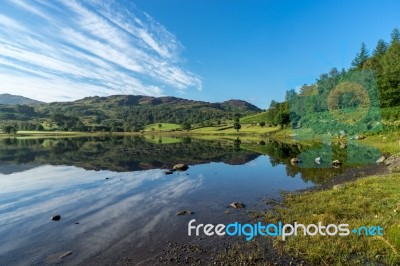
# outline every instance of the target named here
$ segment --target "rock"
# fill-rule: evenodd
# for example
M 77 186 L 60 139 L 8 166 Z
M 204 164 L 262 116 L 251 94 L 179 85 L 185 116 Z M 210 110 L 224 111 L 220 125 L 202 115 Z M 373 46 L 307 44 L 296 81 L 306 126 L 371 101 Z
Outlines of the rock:
M 61 218 L 61 216 L 57 214 L 57 215 L 52 216 L 51 219 L 51 220 L 55 221 L 59 221 Z
M 377 159 L 376 163 L 379 164 L 384 162 L 386 158 L 384 157 L 386 156 L 384 156 L 380 157 L 379 159 Z
M 245 207 L 245 205 L 243 203 L 239 202 L 233 202 L 230 204 L 230 208 L 231 207 L 234 209 L 240 209 Z
M 189 168 L 187 164 L 179 163 L 181 164 L 176 164 L 173 168 L 173 170 L 185 171 Z
M 334 160 L 332 163 L 333 166 L 335 167 L 339 167 L 343 164 L 338 160 Z
M 333 188 L 335 190 L 340 190 L 344 189 L 344 185 L 342 184 L 337 184 L 339 185 L 334 185 Z
M 292 165 L 296 164 L 301 163 L 301 159 L 299 158 L 292 158 L 290 161 Z
M 385 160 L 385 164 L 387 164 L 390 172 L 400 172 L 400 155 L 398 154 L 393 156 L 392 156 Z
M 72 255 L 72 251 L 67 251 L 67 252 L 61 255 L 60 258 L 61 259 L 62 259 L 70 255 Z
M 315 160 L 315 161 L 317 164 L 321 164 L 321 157 L 317 157 Z
M 385 164 L 388 165 L 389 165 L 396 161 L 397 157 L 398 156 L 400 156 L 398 155 L 396 156 L 391 156 L 384 161 Z
M 184 215 L 191 215 L 194 213 L 192 211 L 188 210 L 185 210 L 177 212 L 177 215 L 181 216 Z
M 365 139 L 365 136 L 359 135 L 361 136 L 357 135 L 354 137 L 356 140 L 361 140 Z
M 347 144 L 340 142 L 340 147 L 341 149 L 345 149 L 347 146 Z
M 173 171 L 169 170 L 168 171 L 164 171 L 164 174 L 167 175 L 173 174 Z

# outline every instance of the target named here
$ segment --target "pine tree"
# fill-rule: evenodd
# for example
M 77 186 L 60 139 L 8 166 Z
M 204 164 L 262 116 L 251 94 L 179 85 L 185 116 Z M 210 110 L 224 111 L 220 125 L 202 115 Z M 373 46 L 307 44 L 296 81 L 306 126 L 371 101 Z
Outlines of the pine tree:
M 398 28 L 394 28 L 391 34 L 391 39 L 392 37 L 391 44 L 397 43 L 400 43 L 400 32 Z
M 362 67 L 363 65 L 369 57 L 369 52 L 366 47 L 366 44 L 363 42 L 361 45 L 360 52 L 358 53 L 357 54 L 355 59 L 353 60 L 352 65 L 352 66 L 356 68 L 358 67 Z
M 375 49 L 373 50 L 373 54 L 374 56 L 378 56 L 379 57 L 384 55 L 388 48 L 388 45 L 384 40 L 380 39 L 377 44 Z

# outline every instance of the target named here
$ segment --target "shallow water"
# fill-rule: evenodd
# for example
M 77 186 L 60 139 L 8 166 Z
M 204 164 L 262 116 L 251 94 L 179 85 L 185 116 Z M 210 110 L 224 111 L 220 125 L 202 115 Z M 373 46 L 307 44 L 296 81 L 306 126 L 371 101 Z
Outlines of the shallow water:
M 292 191 L 312 187 L 319 179 L 314 178 L 320 169 L 304 171 L 286 163 L 294 152 L 286 147 L 276 148 L 274 143 L 266 145 L 274 145 L 274 151 L 267 155 L 236 146 L 228 141 L 216 142 L 178 139 L 176 143 L 164 144 L 150 143 L 143 139 L 111 138 L 85 138 L 81 139 L 55 139 L 23 141 L 12 140 L 1 145 L 0 162 L 0 260 L 2 265 L 27 265 L 49 263 L 79 264 L 94 259 L 100 261 L 104 258 L 111 261 L 128 255 L 138 261 L 154 255 L 162 248 L 165 242 L 187 239 L 187 222 L 194 218 L 199 223 L 229 223 L 237 220 L 248 210 L 267 207 L 257 205 L 262 198 L 280 199 L 280 191 Z M 165 168 L 179 162 L 186 162 L 191 165 L 187 171 L 164 175 Z M 246 210 L 230 211 L 232 215 L 226 215 L 227 206 L 234 201 L 245 202 Z M 176 216 L 179 210 L 192 210 L 194 214 L 187 216 Z M 57 222 L 49 220 L 54 214 L 60 214 L 62 218 Z M 69 256 L 60 257 L 70 251 Z

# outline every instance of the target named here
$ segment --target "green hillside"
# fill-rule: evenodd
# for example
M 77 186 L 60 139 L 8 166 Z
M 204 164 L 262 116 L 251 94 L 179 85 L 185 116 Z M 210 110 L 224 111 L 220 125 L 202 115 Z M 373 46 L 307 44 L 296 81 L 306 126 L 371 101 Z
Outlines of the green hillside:
M 243 116 L 240 120 L 241 123 L 246 124 L 258 123 L 263 122 L 267 122 L 267 112 L 262 112 L 257 114 L 244 117 Z
M 241 100 L 231 100 L 220 103 L 212 103 L 172 97 L 157 97 L 126 95 L 116 95 L 107 97 L 89 97 L 71 102 L 62 102 L 44 103 L 36 106 L 16 105 L 0 105 L 0 127 L 12 126 L 19 130 L 51 130 L 74 131 L 96 131 L 131 132 L 148 129 L 147 125 L 156 125 L 155 130 L 159 130 L 158 123 L 176 124 L 175 129 L 179 128 L 182 123 L 198 124 L 203 123 L 210 124 L 219 124 L 223 121 L 231 120 L 236 112 L 242 116 L 251 115 L 261 111 L 258 107 Z M 172 130 L 168 127 L 161 130 Z

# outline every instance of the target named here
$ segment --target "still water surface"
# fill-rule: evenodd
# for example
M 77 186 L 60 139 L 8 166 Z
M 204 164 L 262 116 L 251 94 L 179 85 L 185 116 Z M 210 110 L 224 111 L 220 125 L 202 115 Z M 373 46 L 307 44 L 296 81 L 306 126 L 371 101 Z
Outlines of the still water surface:
M 63 139 L 2 140 L 0 154 L 0 240 L 0 265 L 26 265 L 50 263 L 81 264 L 89 261 L 107 259 L 111 261 L 128 255 L 135 261 L 140 261 L 152 256 L 156 256 L 166 241 L 187 240 L 187 222 L 194 218 L 199 223 L 228 223 L 241 219 L 239 215 L 253 209 L 266 208 L 257 203 L 266 198 L 279 199 L 281 191 L 292 191 L 308 188 L 321 181 L 321 169 L 304 170 L 290 164 L 290 158 L 298 153 L 299 147 L 274 143 L 239 144 L 228 140 L 213 141 L 173 138 L 155 139 L 119 137 Z M 164 175 L 164 170 L 179 162 L 189 163 L 190 167 L 186 172 L 175 172 L 171 175 Z M 245 202 L 246 209 L 226 214 L 227 206 L 234 201 Z M 191 210 L 195 214 L 188 216 L 176 216 L 179 210 Z M 59 222 L 51 221 L 50 217 L 58 213 L 62 217 Z M 339 173 L 340 169 L 329 169 L 332 176 Z M 70 256 L 59 258 L 71 250 Z

